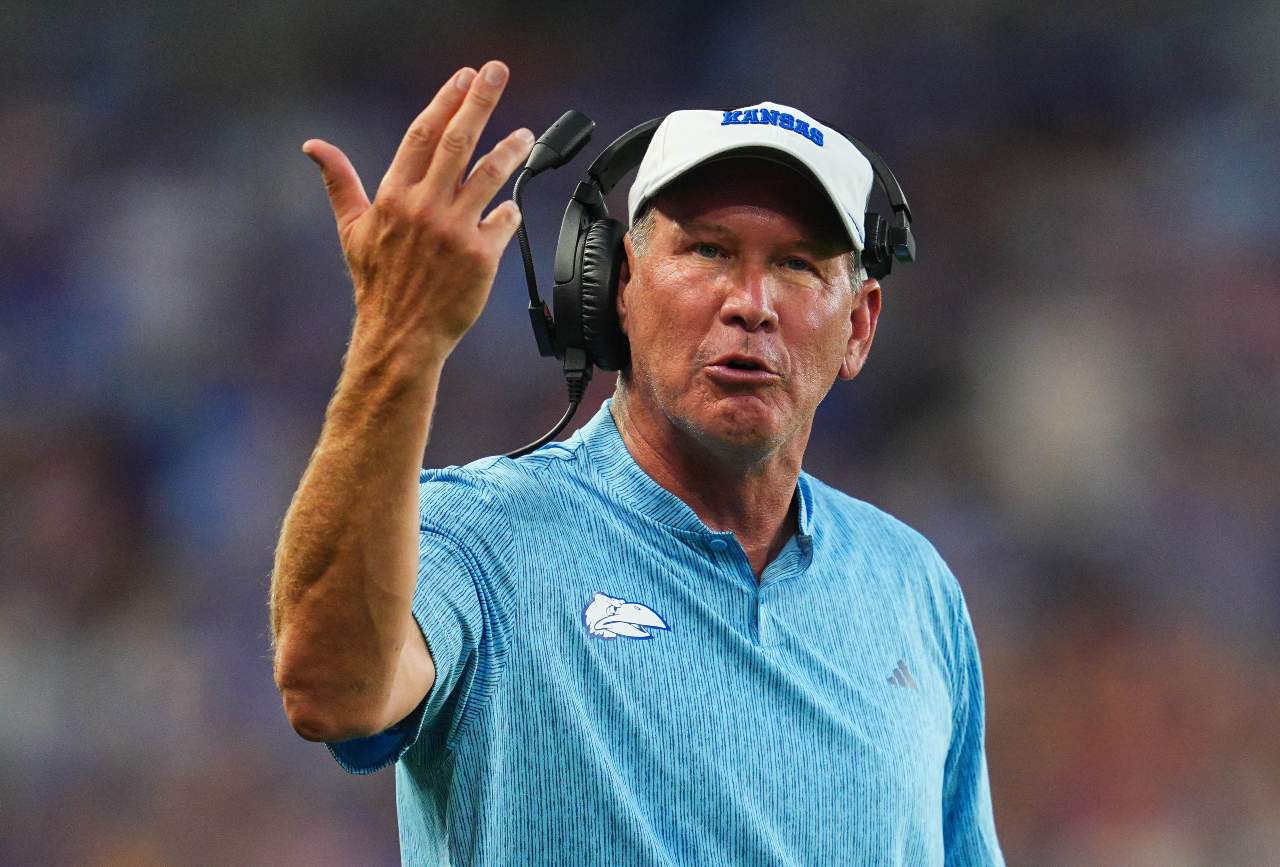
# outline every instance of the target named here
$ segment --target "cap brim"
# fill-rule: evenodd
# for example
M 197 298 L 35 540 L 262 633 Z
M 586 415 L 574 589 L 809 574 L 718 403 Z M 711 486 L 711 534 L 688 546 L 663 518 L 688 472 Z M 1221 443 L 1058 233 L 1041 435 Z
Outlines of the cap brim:
M 636 214 L 657 196 L 677 182 L 685 178 L 692 172 L 713 163 L 733 159 L 758 159 L 770 161 L 795 171 L 811 183 L 824 197 L 831 207 L 833 216 L 854 249 L 861 250 L 863 245 L 855 230 L 841 210 L 835 198 L 819 178 L 814 170 L 802 160 L 791 153 L 769 145 L 752 144 L 733 147 L 708 155 L 702 159 L 683 168 L 649 192 L 637 203 Z

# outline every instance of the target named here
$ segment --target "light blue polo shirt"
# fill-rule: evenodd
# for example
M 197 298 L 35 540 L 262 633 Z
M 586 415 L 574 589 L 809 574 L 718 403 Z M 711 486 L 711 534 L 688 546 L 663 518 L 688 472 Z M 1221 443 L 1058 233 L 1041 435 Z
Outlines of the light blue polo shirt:
M 385 734 L 329 745 L 342 768 L 367 774 L 395 761 L 402 862 L 413 865 L 867 865 L 1002 864 L 992 813 L 984 748 L 984 703 L 978 649 L 959 585 L 930 543 L 903 523 L 802 473 L 798 479 L 799 530 L 757 581 L 733 533 L 710 530 L 687 505 L 640 470 L 621 440 L 607 402 L 574 436 L 520 459 L 493 458 L 421 474 L 421 562 L 413 610 L 438 669 L 435 685 L 415 713 Z

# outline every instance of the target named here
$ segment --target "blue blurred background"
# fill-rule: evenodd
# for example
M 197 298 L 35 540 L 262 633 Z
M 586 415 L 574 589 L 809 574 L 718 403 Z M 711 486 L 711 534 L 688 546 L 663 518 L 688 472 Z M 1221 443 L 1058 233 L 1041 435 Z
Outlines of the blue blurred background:
M 319 174 L 298 147 L 314 135 L 342 146 L 374 189 L 408 121 L 454 69 L 502 57 L 514 74 L 482 147 L 522 124 L 539 131 L 571 106 L 599 123 L 590 155 L 633 124 L 674 109 L 782 100 L 869 142 L 895 170 L 915 210 L 920 262 L 892 274 L 868 370 L 835 388 L 820 411 L 806 469 L 920 528 L 950 561 L 968 596 L 987 670 L 989 760 L 998 827 L 1011 865 L 1246 865 L 1280 863 L 1280 448 L 1280 4 L 1054 4 L 909 0 L 893 4 L 695 5 L 479 0 L 465 5 L 277 0 L 160 4 L 6 3 L 0 120 L 0 864 L 390 864 L 398 861 L 392 776 L 352 778 L 289 729 L 271 679 L 266 602 L 275 534 L 322 423 L 352 318 L 351 294 Z M 510 245 L 487 310 L 448 365 L 426 464 L 447 465 L 520 446 L 552 425 L 565 399 L 556 365 L 535 356 L 515 243 Z M 544 281 L 560 213 L 587 159 L 530 183 L 525 210 Z M 580 421 L 613 389 L 610 375 L 595 380 Z

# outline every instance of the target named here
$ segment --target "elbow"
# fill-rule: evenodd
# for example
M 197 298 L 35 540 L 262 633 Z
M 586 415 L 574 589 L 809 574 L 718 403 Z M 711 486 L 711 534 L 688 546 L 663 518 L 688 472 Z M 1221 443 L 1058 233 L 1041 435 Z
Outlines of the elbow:
M 297 655 L 297 645 L 285 642 L 277 651 L 273 673 L 275 684 L 281 696 L 284 712 L 292 729 L 305 740 L 315 742 L 337 742 L 373 735 L 379 732 L 375 717 L 380 703 L 370 691 L 371 684 L 344 678 L 334 679 L 331 665 L 317 666 L 313 659 Z
M 325 742 L 332 730 L 332 723 L 323 712 L 323 702 L 316 700 L 314 694 L 304 689 L 304 683 L 284 663 L 285 652 L 283 647 L 277 646 L 273 670 L 273 677 L 277 690 L 280 694 L 285 715 L 292 729 L 305 740 L 316 742 Z
M 334 708 L 332 704 L 318 700 L 314 697 L 294 690 L 284 689 L 282 695 L 284 712 L 293 731 L 306 741 L 334 743 L 374 735 L 381 731 L 371 721 Z
M 317 742 L 331 741 L 336 731 L 335 722 L 324 701 L 319 699 L 314 693 L 301 688 L 290 675 L 277 664 L 274 675 L 277 688 L 281 696 L 284 712 L 291 727 L 299 736 L 308 741 Z
M 310 702 L 286 692 L 283 696 L 285 712 L 291 728 L 303 739 L 312 742 L 334 742 L 345 739 L 337 736 L 337 728 L 332 720 L 316 710 L 314 703 Z

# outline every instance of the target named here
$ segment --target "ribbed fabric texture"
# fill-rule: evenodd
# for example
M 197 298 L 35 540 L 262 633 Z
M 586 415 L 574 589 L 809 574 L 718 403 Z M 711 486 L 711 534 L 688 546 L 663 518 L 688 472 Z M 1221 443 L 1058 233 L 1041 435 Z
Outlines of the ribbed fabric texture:
M 395 761 L 402 859 L 409 865 L 1003 865 L 994 827 L 983 742 L 983 688 L 977 647 L 960 588 L 926 539 L 889 515 L 800 474 L 800 530 L 757 581 L 733 534 L 710 530 L 685 503 L 644 474 L 621 442 L 608 403 L 572 438 L 515 461 L 499 457 L 422 474 L 421 566 L 413 610 L 436 663 L 437 681 L 415 714 L 381 736 L 329 745 L 339 764 L 352 773 L 370 773 Z

